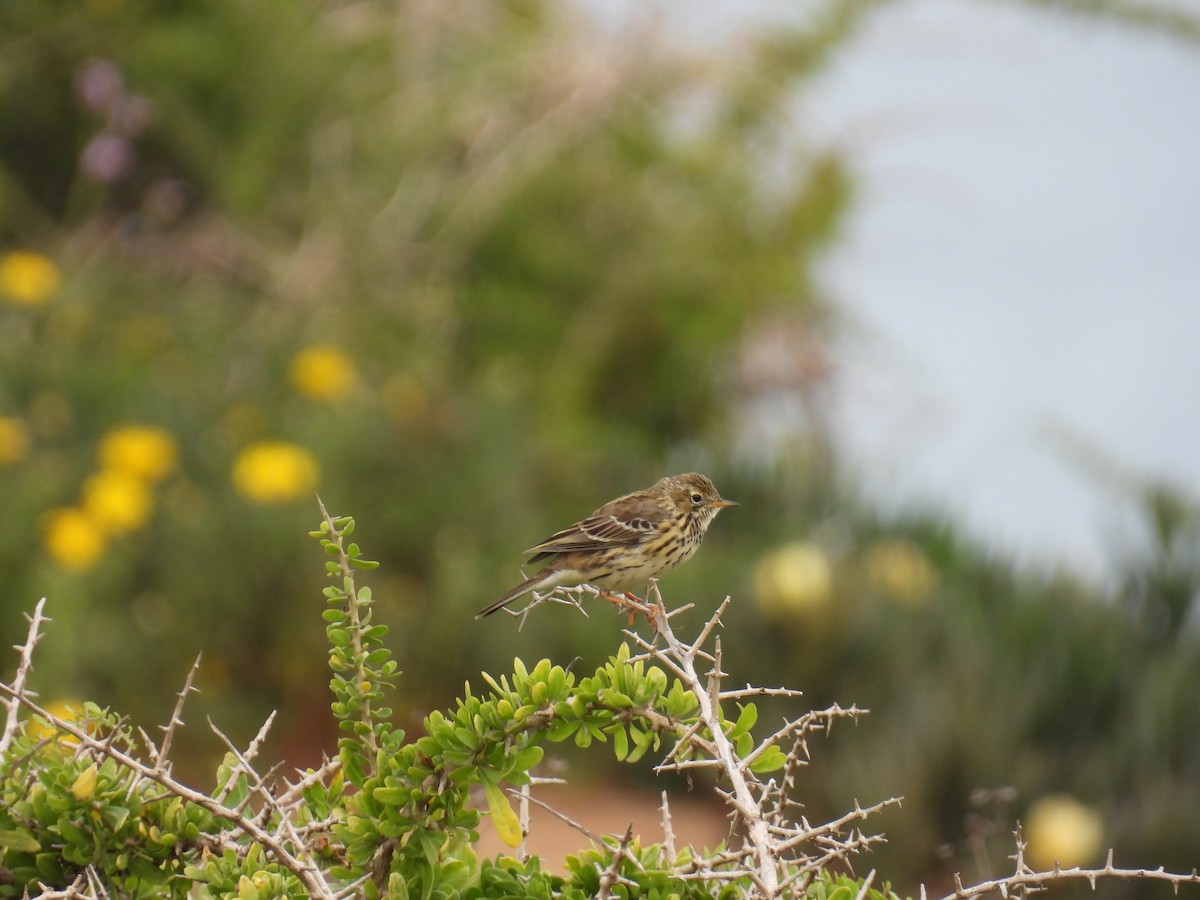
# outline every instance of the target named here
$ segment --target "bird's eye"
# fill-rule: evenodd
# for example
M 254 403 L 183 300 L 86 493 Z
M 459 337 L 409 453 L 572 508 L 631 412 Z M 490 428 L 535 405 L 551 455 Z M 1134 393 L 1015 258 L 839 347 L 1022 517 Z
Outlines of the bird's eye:
M 703 499 L 702 495 L 699 493 L 692 493 L 690 498 L 694 504 L 699 504 Z

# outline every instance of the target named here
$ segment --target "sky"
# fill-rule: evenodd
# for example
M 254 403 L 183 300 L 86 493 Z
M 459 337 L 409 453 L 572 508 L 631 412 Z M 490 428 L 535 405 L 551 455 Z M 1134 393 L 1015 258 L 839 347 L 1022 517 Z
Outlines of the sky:
M 1125 25 L 1038 10 L 1024 3 L 915 0 L 884 5 L 795 106 L 799 129 L 847 150 L 859 178 L 860 192 L 845 235 L 822 271 L 824 288 L 840 313 L 834 419 L 839 445 L 867 495 L 885 508 L 939 510 L 984 543 L 1036 568 L 1064 567 L 1103 582 L 1139 543 L 1134 499 L 1124 484 L 1155 479 L 1200 498 L 1200 45 Z M 652 12 L 675 39 L 698 41 L 712 53 L 736 52 L 738 31 L 821 6 L 768 0 L 721 0 L 705 5 L 595 0 L 609 25 Z M 1200 0 L 1176 4 L 1200 13 Z
M 863 181 L 863 198 L 824 276 L 847 322 L 838 346 L 842 377 L 835 414 L 843 446 L 862 472 L 868 492 L 887 504 L 924 503 L 946 511 L 973 534 L 1037 566 L 1063 564 L 1104 579 L 1138 539 L 1130 493 L 1083 457 L 1098 458 L 1127 477 L 1163 481 L 1200 498 L 1200 46 L 1123 26 L 1030 10 L 1022 5 L 924 0 L 889 7 L 847 50 L 813 93 L 806 110 L 821 132 L 850 147 Z

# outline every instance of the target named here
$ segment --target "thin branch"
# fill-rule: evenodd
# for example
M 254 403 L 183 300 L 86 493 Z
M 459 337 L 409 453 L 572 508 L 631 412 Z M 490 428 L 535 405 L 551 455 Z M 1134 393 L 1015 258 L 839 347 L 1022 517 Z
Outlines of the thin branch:
M 257 777 L 249 763 L 257 754 L 278 712 L 273 710 L 264 722 L 256 736 L 251 742 L 244 754 L 237 750 L 225 734 L 217 728 L 209 717 L 208 722 L 210 727 L 225 744 L 238 760 L 238 765 L 232 768 L 226 781 L 216 793 L 217 799 L 223 802 L 235 786 L 238 776 L 243 772 L 250 776 Z
M 774 733 L 763 739 L 740 763 L 746 769 L 769 748 L 776 745 L 779 741 L 793 734 L 802 734 L 826 726 L 836 718 L 845 717 L 857 719 L 870 711 L 853 705 L 847 709 L 835 704 L 827 709 L 809 712 L 794 720 L 786 721 L 784 725 Z
M 537 798 L 530 795 L 528 798 L 529 802 L 536 804 L 585 836 L 596 844 L 603 845 L 603 838 L 583 825 Z M 520 797 L 518 789 L 507 789 L 511 796 Z
M 325 761 L 320 767 L 307 773 L 297 772 L 302 775 L 301 779 L 294 783 L 289 783 L 286 791 L 280 795 L 277 801 L 281 807 L 286 808 L 302 800 L 304 791 L 317 784 L 323 784 L 341 769 L 341 761 L 338 756 Z
M 664 836 L 664 843 L 669 859 L 673 861 L 677 858 L 677 853 L 673 828 L 672 818 L 669 806 L 667 793 L 664 789 L 661 794 L 662 803 L 661 806 L 661 816 L 662 828 Z
M 1189 874 L 1167 872 L 1162 866 L 1156 869 L 1128 869 L 1115 867 L 1112 863 L 1112 851 L 1110 850 L 1106 866 L 1099 868 L 1072 867 L 1064 869 L 1056 867 L 1045 871 L 1026 871 L 964 887 L 959 884 L 954 892 L 944 895 L 943 900 L 965 900 L 999 890 L 1003 895 L 1014 890 L 1033 890 L 1041 888 L 1050 883 L 1068 880 L 1087 880 L 1094 890 L 1096 880 L 1100 878 L 1115 878 L 1124 880 L 1139 879 L 1159 880 L 1170 883 L 1176 892 L 1183 884 L 1200 884 L 1200 873 L 1195 869 Z
M 182 713 L 185 702 L 189 694 L 199 691 L 192 684 L 201 664 L 202 654 L 198 654 L 194 663 L 185 680 L 185 684 L 177 696 L 177 702 L 168 725 L 160 726 L 164 733 L 163 741 L 157 751 L 154 765 L 156 769 L 165 771 L 169 769 L 168 755 L 176 729 L 184 724 L 182 718 Z
M 608 866 L 601 870 L 596 900 L 607 900 L 612 896 L 611 889 L 618 884 L 637 887 L 636 883 L 631 883 L 620 875 L 621 864 L 626 858 L 637 865 L 637 860 L 629 851 L 629 846 L 633 838 L 633 826 L 630 824 L 614 852 Z
M 696 670 L 696 660 L 699 653 L 699 641 L 691 645 L 684 644 L 674 634 L 657 585 L 652 583 L 650 592 L 654 598 L 658 613 L 655 618 L 656 631 L 666 647 L 651 646 L 643 640 L 641 645 L 659 660 L 682 672 L 682 679 L 698 702 L 698 716 L 711 736 L 713 754 L 731 784 L 731 790 L 725 794 L 726 802 L 738 811 L 746 823 L 746 839 L 752 848 L 755 864 L 746 871 L 761 897 L 777 896 L 780 877 L 780 862 L 775 849 L 776 841 L 770 832 L 745 770 L 741 768 L 733 746 L 723 729 L 716 691 L 711 690 L 713 682 L 719 681 L 720 664 L 714 660 L 712 681 L 707 685 Z M 719 624 L 719 615 L 728 605 L 724 601 L 702 631 L 702 635 L 710 635 Z
M 856 800 L 854 809 L 833 820 L 814 827 L 808 826 L 807 822 L 802 822 L 802 830 L 797 833 L 792 829 L 793 835 L 781 845 L 781 849 L 789 850 L 807 841 L 813 841 L 837 834 L 852 822 L 860 821 L 877 814 L 888 807 L 901 804 L 901 798 L 889 798 L 866 808 L 861 807 Z
M 25 695 L 36 696 L 27 690 L 26 683 L 32 664 L 33 653 L 42 636 L 41 625 L 52 621 L 43 614 L 47 598 L 43 597 L 36 604 L 33 616 L 25 615 L 30 624 L 26 640 L 23 645 L 14 645 L 14 649 L 18 650 L 20 659 L 17 671 L 11 687 L 17 696 Z M 0 740 L 0 755 L 8 749 L 19 723 L 19 702 L 14 698 L 6 703 L 7 709 L 6 721 Z
M 588 613 L 583 607 L 581 599 L 584 593 L 591 593 L 598 596 L 599 590 L 585 584 L 569 588 L 556 588 L 546 593 L 530 592 L 531 599 L 526 605 L 516 609 L 505 607 L 501 610 L 519 620 L 518 630 L 523 629 L 529 613 L 537 607 L 547 603 L 563 605 L 574 607 L 586 618 L 590 617 Z
M 855 900 L 866 900 L 869 893 L 870 887 L 876 875 L 876 871 L 873 867 L 864 879 L 856 895 Z
M 747 684 L 746 688 L 721 691 L 721 700 L 734 700 L 758 697 L 770 697 L 799 698 L 804 696 L 803 691 L 781 687 L 777 688 L 754 687 Z
M 530 821 L 530 808 L 529 804 L 531 785 L 527 782 L 519 787 L 517 794 L 519 799 L 518 806 L 518 816 L 521 839 L 517 851 L 517 859 L 523 863 L 528 857 L 528 838 L 531 830 Z
M 174 795 L 185 801 L 205 809 L 216 817 L 229 822 L 242 831 L 252 840 L 260 844 L 301 881 L 312 896 L 332 900 L 334 895 L 323 874 L 312 862 L 300 859 L 289 850 L 285 842 L 256 824 L 253 820 L 213 798 L 179 782 L 170 775 L 142 762 L 113 746 L 111 740 L 99 740 L 78 725 L 55 716 L 36 703 L 27 694 L 19 694 L 10 686 L 0 683 L 0 692 L 26 707 L 30 712 L 43 718 L 57 729 L 71 736 L 80 744 L 113 760 L 119 765 L 133 771 L 143 778 L 161 785 Z

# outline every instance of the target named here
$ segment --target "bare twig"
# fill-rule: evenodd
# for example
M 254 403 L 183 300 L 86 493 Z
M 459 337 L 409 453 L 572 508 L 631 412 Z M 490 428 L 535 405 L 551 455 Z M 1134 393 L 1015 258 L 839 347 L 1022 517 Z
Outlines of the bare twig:
M 866 900 L 872 883 L 876 874 L 876 870 L 872 868 L 864 879 L 858 892 L 854 900 Z
M 732 745 L 722 726 L 719 693 L 712 685 L 719 684 L 720 663 L 714 660 L 709 679 L 703 679 L 695 667 L 700 641 L 688 645 L 675 636 L 656 583 L 651 582 L 650 593 L 653 605 L 646 614 L 655 616 L 656 640 L 660 637 L 665 645 L 660 648 L 633 632 L 626 632 L 657 660 L 664 662 L 677 671 L 698 702 L 700 719 L 709 733 L 714 756 L 731 785 L 731 790 L 724 794 L 728 802 L 744 819 L 747 838 L 756 863 L 746 871 L 761 897 L 775 897 L 778 893 L 781 872 L 775 837 L 770 832 L 747 771 L 743 769 Z M 727 607 L 730 598 L 726 598 L 701 632 L 702 636 L 709 636 L 718 625 L 721 612 Z
M 278 797 L 278 803 L 282 808 L 287 808 L 303 800 L 303 792 L 314 785 L 324 783 L 341 769 L 341 760 L 337 757 L 325 761 L 319 768 L 306 773 L 298 772 L 302 777 L 296 783 L 289 783 L 288 788 Z
M 38 885 L 42 892 L 38 896 L 40 900 L 77 900 L 77 898 L 96 898 L 95 894 L 90 891 L 90 885 L 87 893 L 83 889 L 88 881 L 87 872 L 81 872 L 67 887 L 61 890 L 55 890 L 39 880 Z
M 44 719 L 57 729 L 69 735 L 80 745 L 109 758 L 118 764 L 143 778 L 161 785 L 173 795 L 206 810 L 216 817 L 229 822 L 271 853 L 279 863 L 298 878 L 312 896 L 332 900 L 335 896 L 323 874 L 307 854 L 302 844 L 296 847 L 297 854 L 288 847 L 288 841 L 266 830 L 240 811 L 228 807 L 218 800 L 178 782 L 170 774 L 145 763 L 113 746 L 112 738 L 98 739 L 79 725 L 55 716 L 39 705 L 27 693 L 19 693 L 7 684 L 0 683 L 0 693 Z
M 517 789 L 518 803 L 518 816 L 521 839 L 517 851 L 517 859 L 522 862 L 526 860 L 528 852 L 527 844 L 530 831 L 530 811 L 529 802 L 531 785 L 527 782 Z
M 603 845 L 603 838 L 580 823 L 546 803 L 529 794 L 528 801 L 539 806 L 582 834 L 590 840 L 599 845 Z M 509 789 L 510 795 L 521 797 L 518 789 Z
M 41 626 L 51 620 L 43 614 L 47 598 L 43 597 L 37 603 L 32 616 L 25 615 L 30 624 L 26 640 L 23 645 L 13 645 L 18 650 L 20 658 L 17 671 L 12 684 L 12 688 L 16 695 L 37 696 L 26 689 L 26 681 L 31 670 L 33 653 L 41 637 Z M 6 701 L 7 711 L 5 724 L 0 740 L 0 755 L 7 750 L 19 724 L 19 702 L 15 699 Z
M 612 895 L 611 890 L 615 885 L 623 884 L 637 888 L 636 884 L 629 881 L 620 875 L 621 863 L 627 858 L 637 866 L 638 862 L 629 851 L 629 846 L 633 838 L 633 827 L 630 823 L 614 852 L 609 865 L 600 871 L 598 890 L 596 896 L 597 900 L 608 900 Z
M 569 588 L 556 588 L 548 592 L 542 593 L 534 591 L 530 593 L 531 599 L 526 605 L 516 609 L 505 607 L 501 610 L 519 620 L 518 630 L 523 628 L 529 613 L 537 607 L 546 603 L 551 603 L 575 607 L 585 618 L 590 616 L 582 604 L 582 596 L 586 594 L 599 595 L 599 591 L 587 584 Z
M 202 654 L 198 654 L 194 663 L 185 680 L 185 684 L 177 696 L 177 702 L 168 725 L 160 727 L 164 733 L 162 745 L 157 749 L 154 767 L 164 771 L 169 771 L 168 755 L 177 727 L 183 725 L 182 712 L 186 699 L 190 693 L 199 691 L 192 685 L 201 663 Z
M 1070 880 L 1087 880 L 1094 891 L 1098 878 L 1113 878 L 1125 880 L 1140 879 L 1164 881 L 1171 884 L 1176 893 L 1182 884 L 1200 884 L 1200 873 L 1195 868 L 1188 874 L 1166 872 L 1162 866 L 1156 869 L 1129 869 L 1116 867 L 1113 863 L 1113 850 L 1109 850 L 1105 866 L 1098 868 L 1087 868 L 1079 867 L 1061 868 L 1057 866 L 1050 870 L 1034 871 L 1024 864 L 1019 837 L 1016 871 L 1010 875 L 965 887 L 956 880 L 956 891 L 943 896 L 942 900 L 966 900 L 996 891 L 1007 897 L 1012 892 L 1037 890 L 1051 883 Z
M 243 772 L 257 779 L 257 777 L 249 763 L 257 754 L 278 712 L 273 710 L 267 718 L 257 734 L 244 753 L 237 750 L 225 734 L 209 719 L 210 728 L 214 731 L 238 761 L 238 765 L 233 767 L 225 783 L 216 793 L 217 799 L 223 802 L 235 786 L 239 775 Z
M 661 808 L 662 816 L 662 826 L 664 837 L 664 845 L 670 860 L 675 860 L 677 856 L 677 852 L 675 844 L 675 837 L 672 825 L 672 818 L 669 806 L 667 793 L 664 789 L 661 794 L 662 802 Z

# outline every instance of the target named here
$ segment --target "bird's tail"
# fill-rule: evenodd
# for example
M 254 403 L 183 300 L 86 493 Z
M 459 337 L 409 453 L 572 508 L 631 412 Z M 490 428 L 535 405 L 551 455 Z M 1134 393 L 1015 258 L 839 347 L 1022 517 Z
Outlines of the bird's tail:
M 548 586 L 547 571 L 543 569 L 534 575 L 515 587 L 498 600 L 494 602 L 477 613 L 476 619 L 481 619 L 498 611 L 527 593 L 541 587 Z

